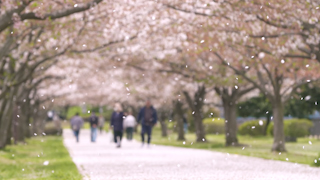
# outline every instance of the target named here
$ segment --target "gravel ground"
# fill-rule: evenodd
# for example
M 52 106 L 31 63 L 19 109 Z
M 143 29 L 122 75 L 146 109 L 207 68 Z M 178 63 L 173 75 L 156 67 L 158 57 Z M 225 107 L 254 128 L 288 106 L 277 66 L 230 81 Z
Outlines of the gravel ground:
M 85 180 L 141 180 L 162 180 L 166 179 L 171 180 L 216 180 L 241 179 L 245 180 L 252 179 L 263 179 L 268 180 L 272 179 L 291 180 L 320 180 L 320 169 L 302 165 L 286 162 L 267 160 L 257 158 L 234 155 L 204 150 L 159 146 L 153 145 L 149 148 L 145 147 L 141 147 L 140 143 L 135 141 L 129 142 L 124 139 L 121 148 L 117 149 L 114 143 L 110 143 L 110 137 L 105 133 L 98 136 L 96 143 L 91 143 L 89 138 L 90 130 L 82 130 L 80 133 L 80 142 L 77 144 L 71 130 L 64 130 L 64 144 L 68 149 L 73 160 L 84 177 Z

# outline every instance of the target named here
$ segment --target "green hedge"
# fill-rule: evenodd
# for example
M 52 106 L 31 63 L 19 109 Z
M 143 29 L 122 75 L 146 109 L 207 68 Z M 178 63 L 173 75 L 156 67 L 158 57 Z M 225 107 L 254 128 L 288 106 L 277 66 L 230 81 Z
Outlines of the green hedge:
M 216 108 L 209 108 L 206 112 L 205 111 L 203 115 L 204 118 L 208 118 L 209 119 L 210 118 L 219 117 L 220 113 L 219 112 Z
M 313 124 L 310 120 L 304 119 L 293 119 L 289 120 L 284 120 L 284 132 L 286 137 L 301 137 L 308 136 L 310 133 L 310 129 L 313 125 Z M 269 135 L 273 135 L 273 127 L 274 125 L 272 121 L 269 126 L 267 130 L 267 132 Z
M 62 135 L 63 130 L 61 126 L 61 122 L 59 121 L 55 123 L 56 122 L 51 121 L 49 123 L 48 121 L 45 125 L 44 131 L 46 134 L 47 135 Z
M 318 158 L 315 159 L 313 163 L 314 166 L 319 167 L 320 167 L 320 153 L 318 157 Z
M 284 132 L 286 137 L 302 137 L 306 136 L 310 134 L 309 130 L 313 125 L 314 124 L 310 121 L 305 119 L 293 119 L 289 120 L 284 120 Z M 254 121 L 249 121 L 245 122 L 239 126 L 238 131 L 239 134 L 242 135 L 258 136 L 262 136 L 265 128 L 266 122 L 261 120 L 252 120 Z M 267 132 L 268 135 L 273 135 L 273 123 L 272 121 L 268 127 Z
M 259 136 L 263 136 L 264 130 L 266 125 L 266 121 L 260 120 L 253 120 L 251 121 L 247 121 L 240 125 L 238 129 L 238 133 L 241 135 Z
M 224 119 L 220 118 L 207 118 L 203 120 L 203 124 L 205 128 L 205 132 L 208 134 L 224 134 L 225 132 L 225 124 Z

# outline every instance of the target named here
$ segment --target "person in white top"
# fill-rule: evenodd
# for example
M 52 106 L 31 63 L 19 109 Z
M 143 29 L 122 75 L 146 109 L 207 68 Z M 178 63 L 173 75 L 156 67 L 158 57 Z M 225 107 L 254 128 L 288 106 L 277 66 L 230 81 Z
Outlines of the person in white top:
M 130 140 L 131 141 L 133 137 L 133 132 L 134 128 L 136 125 L 136 120 L 134 116 L 133 116 L 131 111 L 129 111 L 128 114 L 124 120 L 124 125 L 123 123 L 124 128 L 126 131 L 127 136 L 127 140 Z

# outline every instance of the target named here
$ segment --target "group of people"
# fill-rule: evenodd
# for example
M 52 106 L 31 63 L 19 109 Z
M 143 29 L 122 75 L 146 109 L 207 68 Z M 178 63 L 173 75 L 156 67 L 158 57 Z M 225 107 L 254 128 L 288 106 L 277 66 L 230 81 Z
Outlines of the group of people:
M 121 147 L 121 142 L 123 134 L 123 130 L 126 129 L 127 137 L 128 140 L 132 140 L 133 132 L 135 125 L 135 119 L 131 111 L 129 111 L 127 116 L 124 114 L 120 104 L 117 103 L 115 106 L 115 110 L 112 114 L 110 122 L 110 129 L 113 130 L 114 134 L 114 142 L 117 143 L 117 147 Z M 138 121 L 141 125 L 141 132 L 142 146 L 144 146 L 145 140 L 145 134 L 147 134 L 148 138 L 147 142 L 149 147 L 150 144 L 152 131 L 153 126 L 156 125 L 157 121 L 157 113 L 153 106 L 152 106 L 150 101 L 148 100 L 145 105 L 140 111 L 138 115 Z
M 102 134 L 105 121 L 104 117 L 101 115 L 100 114 L 99 119 L 95 114 L 93 112 L 89 119 L 90 126 L 91 132 L 91 142 L 95 142 L 96 141 L 98 128 L 100 129 L 100 134 L 101 132 Z M 73 131 L 76 138 L 76 141 L 79 142 L 79 136 L 80 130 L 82 127 L 84 123 L 84 122 L 83 118 L 78 114 L 80 113 L 76 113 L 74 117 L 72 117 L 70 121 L 71 127 L 71 128 Z
M 156 125 L 157 121 L 157 113 L 155 109 L 151 104 L 150 100 L 147 100 L 145 105 L 140 111 L 138 115 L 137 122 L 130 109 L 127 113 L 124 113 L 120 103 L 115 104 L 114 110 L 111 116 L 110 123 L 110 128 L 113 132 L 113 140 L 116 144 L 116 147 L 120 148 L 124 129 L 126 132 L 127 138 L 130 142 L 133 137 L 133 133 L 137 123 L 141 124 L 141 133 L 142 147 L 145 143 L 145 134 L 147 134 L 147 143 L 149 147 L 151 140 L 152 128 Z M 93 112 L 89 119 L 91 130 L 91 141 L 94 142 L 96 141 L 97 133 L 97 127 L 100 127 L 100 133 L 103 129 L 104 120 L 102 116 L 98 118 Z M 70 123 L 76 137 L 77 142 L 79 142 L 79 134 L 80 130 L 83 125 L 83 120 L 78 113 L 71 119 Z

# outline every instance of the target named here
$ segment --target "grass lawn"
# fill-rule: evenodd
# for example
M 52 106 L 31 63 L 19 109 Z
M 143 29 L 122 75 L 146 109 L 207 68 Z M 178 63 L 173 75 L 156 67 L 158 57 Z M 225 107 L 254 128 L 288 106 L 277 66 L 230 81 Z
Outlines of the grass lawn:
M 18 145 L 7 146 L 4 150 L 0 150 L 0 179 L 20 180 L 33 179 L 53 180 L 60 179 L 64 179 L 71 180 L 82 179 L 82 176 L 81 176 L 63 144 L 62 137 L 54 136 L 49 136 L 45 137 L 37 137 L 27 140 L 27 145 L 20 144 Z M 45 160 L 49 162 L 49 165 L 44 165 Z
M 186 140 L 185 142 L 181 141 L 177 141 L 177 134 L 173 133 L 165 138 L 161 137 L 161 132 L 158 126 L 154 130 L 152 138 L 152 143 L 162 145 L 175 146 L 189 148 L 193 148 L 204 149 L 221 152 L 241 155 L 257 157 L 261 158 L 285 161 L 304 164 L 312 165 L 315 159 L 318 159 L 320 151 L 320 140 L 305 138 L 299 138 L 297 142 L 287 142 L 286 145 L 287 153 L 275 153 L 271 152 L 273 137 L 258 137 L 242 136 L 238 136 L 239 142 L 248 146 L 244 147 L 224 147 L 225 135 L 206 135 L 208 142 L 204 143 L 199 143 L 195 142 L 196 137 L 194 133 L 190 133 L 185 136 Z

